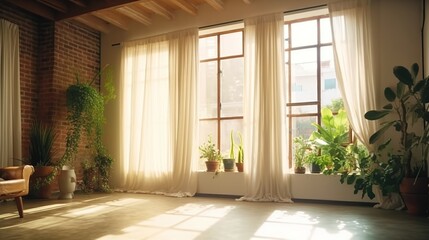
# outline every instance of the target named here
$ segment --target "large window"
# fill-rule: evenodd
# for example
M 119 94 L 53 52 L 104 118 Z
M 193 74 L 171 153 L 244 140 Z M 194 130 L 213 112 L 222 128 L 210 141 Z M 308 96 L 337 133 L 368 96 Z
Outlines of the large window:
M 243 110 L 243 89 L 244 67 L 243 44 L 243 28 L 230 30 L 202 35 L 200 36 L 199 45 L 200 52 L 199 55 L 200 60 L 199 73 L 199 130 L 199 138 L 200 144 L 206 141 L 209 134 L 220 148 L 222 153 L 227 154 L 230 144 L 230 130 L 242 132 Z
M 287 103 L 287 108 L 289 153 L 289 161 L 292 163 L 293 152 L 292 151 L 293 138 L 300 136 L 307 138 L 316 130 L 312 123 L 320 123 L 321 113 L 321 109 L 330 105 L 334 102 L 341 98 L 337 85 L 335 71 L 330 23 L 330 18 L 326 15 L 302 18 L 290 17 L 294 20 L 287 20 L 284 25 L 285 43 L 285 66 L 288 96 Z

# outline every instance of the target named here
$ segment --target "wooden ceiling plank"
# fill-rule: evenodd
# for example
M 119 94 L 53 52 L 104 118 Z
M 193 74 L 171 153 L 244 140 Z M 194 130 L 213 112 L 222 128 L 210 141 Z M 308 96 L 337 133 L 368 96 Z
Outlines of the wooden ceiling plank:
M 252 2 L 252 0 L 243 0 L 243 2 L 247 4 L 251 4 Z
M 148 0 L 96 0 L 90 0 L 86 1 L 87 5 L 85 8 L 70 8 L 68 12 L 60 15 L 61 16 L 58 16 L 56 20 L 61 20 L 65 19 L 70 18 L 92 12 L 102 10 L 112 9 L 127 5 L 128 4 L 137 3 L 141 2 L 142 3 L 150 1 Z
M 162 16 L 170 20 L 173 18 L 172 12 L 167 9 L 158 2 L 152 1 L 147 2 L 141 3 L 142 6 L 152 11 L 157 14 Z
M 108 24 L 96 17 L 88 14 L 86 15 L 84 15 L 76 17 L 73 19 L 84 24 L 94 29 L 104 33 L 108 33 L 109 31 Z
M 223 0 L 205 0 L 205 2 L 214 8 L 214 9 L 220 11 L 218 10 L 223 10 L 224 3 Z
M 58 11 L 64 13 L 66 13 L 68 10 L 68 6 L 61 1 L 55 0 L 38 0 L 38 2 L 39 2 Z
M 69 2 L 73 2 L 72 3 L 81 7 L 87 7 L 87 4 L 82 0 L 69 0 Z
M 52 9 L 44 5 L 38 3 L 34 1 L 23 1 L 9 0 L 5 0 L 8 2 L 16 6 L 26 10 L 40 16 L 49 20 L 53 20 L 56 18 Z
M 93 15 L 110 23 L 124 30 L 128 30 L 128 21 L 127 21 L 119 15 L 114 13 L 109 10 L 106 10 L 102 11 L 97 11 L 92 13 Z
M 179 7 L 183 10 L 191 14 L 192 15 L 197 15 L 197 8 L 192 4 L 185 0 L 171 0 L 172 3 Z
M 130 7 L 128 6 L 127 6 L 116 9 L 116 10 L 129 17 L 137 21 L 146 25 L 150 25 L 152 23 L 150 17 L 149 17 L 143 13 L 144 12 L 140 10 L 140 6 L 138 5 Z

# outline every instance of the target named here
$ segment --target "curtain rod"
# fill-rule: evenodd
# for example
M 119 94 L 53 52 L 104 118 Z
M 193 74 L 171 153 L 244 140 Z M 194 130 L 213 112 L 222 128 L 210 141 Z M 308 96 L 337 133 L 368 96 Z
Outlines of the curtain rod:
M 285 11 L 282 13 L 286 14 L 289 14 L 301 12 L 311 10 L 313 10 L 325 7 L 328 6 L 325 4 L 320 5 L 314 6 L 302 8 L 291 10 Z M 199 27 L 200 30 L 216 27 L 217 27 L 230 24 L 239 23 L 243 21 L 243 19 L 237 19 L 239 20 L 234 20 L 217 24 L 215 24 Z

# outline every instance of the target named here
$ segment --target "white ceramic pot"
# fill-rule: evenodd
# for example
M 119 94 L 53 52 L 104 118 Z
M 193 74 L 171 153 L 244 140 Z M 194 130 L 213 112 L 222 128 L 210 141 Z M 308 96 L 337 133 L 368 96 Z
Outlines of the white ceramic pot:
M 59 176 L 59 188 L 60 192 L 59 199 L 72 199 L 74 195 L 74 193 L 76 186 L 76 177 L 75 170 L 72 168 L 65 166 L 64 166 Z

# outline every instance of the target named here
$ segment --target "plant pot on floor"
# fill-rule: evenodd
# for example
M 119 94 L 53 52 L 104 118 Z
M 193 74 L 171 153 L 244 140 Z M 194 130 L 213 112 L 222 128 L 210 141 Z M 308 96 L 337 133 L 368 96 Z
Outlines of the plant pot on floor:
M 64 166 L 60 173 L 59 178 L 59 188 L 60 192 L 59 199 L 72 199 L 74 195 L 75 187 L 76 189 L 76 176 L 75 171 L 72 167 Z
M 421 216 L 427 216 L 428 212 L 428 184 L 429 182 L 427 177 L 421 177 L 417 178 L 411 177 L 410 178 L 404 177 L 400 185 L 400 192 L 406 206 L 409 214 Z
M 217 161 L 206 161 L 207 172 L 214 172 L 218 171 L 220 163 Z
M 36 166 L 34 167 L 35 171 L 32 175 L 31 174 L 29 186 L 30 185 L 29 197 L 33 198 L 50 199 L 52 192 L 53 188 L 53 184 L 55 176 L 55 168 L 52 166 Z
M 223 160 L 224 170 L 226 172 L 234 172 L 235 163 L 235 159 L 228 158 L 224 158 Z

